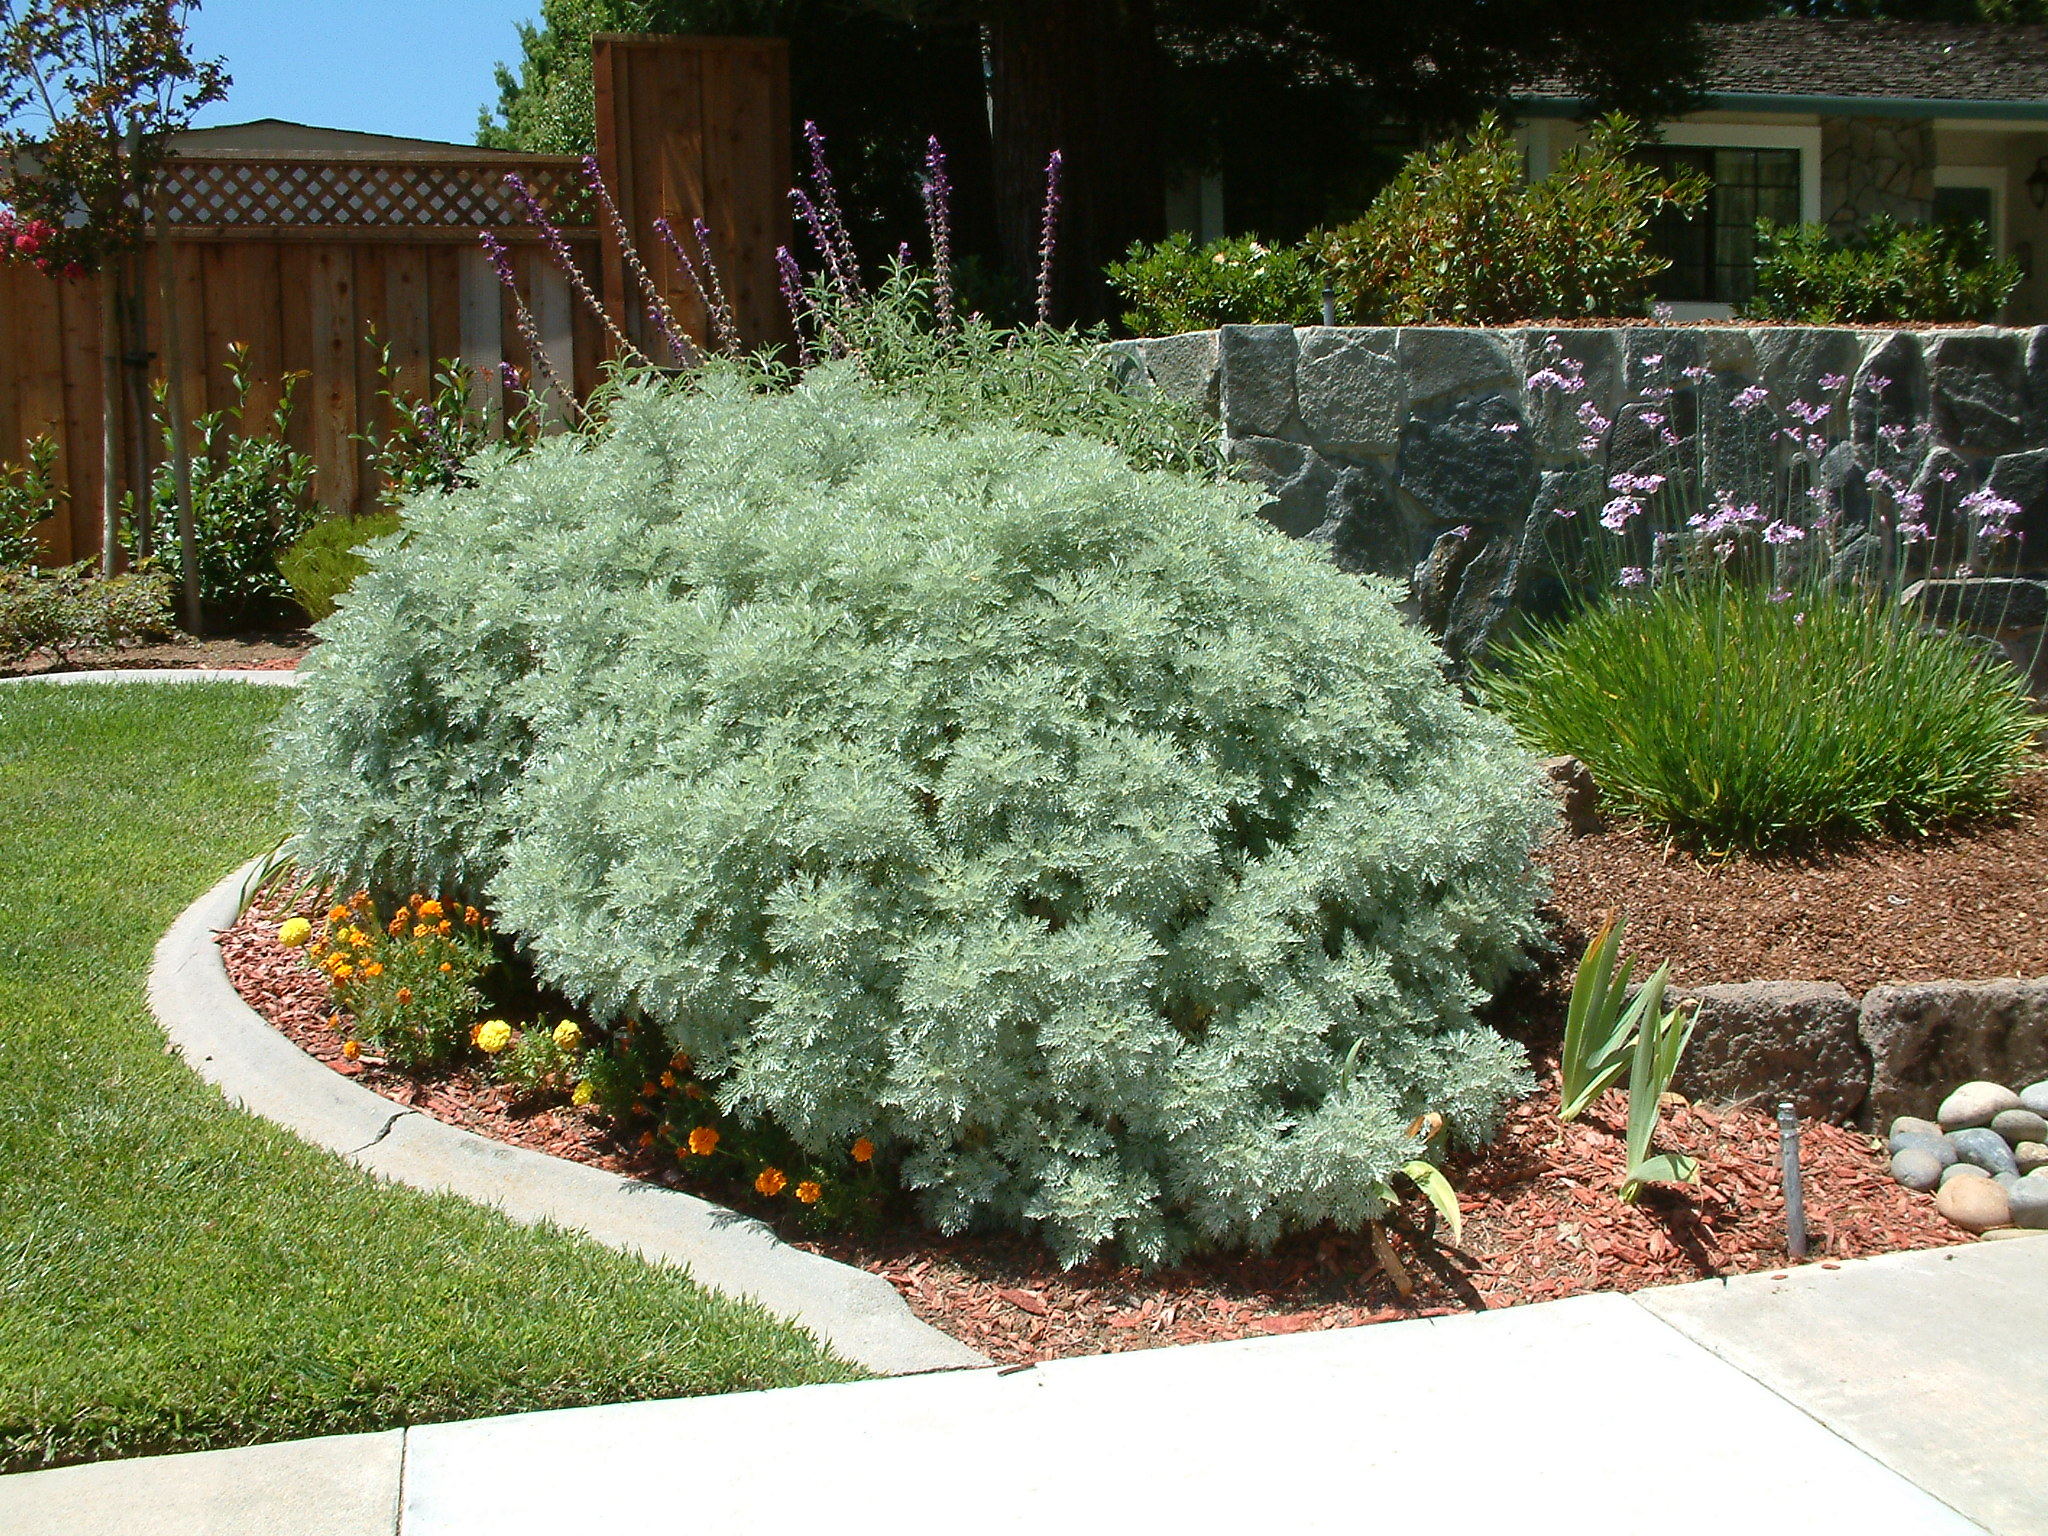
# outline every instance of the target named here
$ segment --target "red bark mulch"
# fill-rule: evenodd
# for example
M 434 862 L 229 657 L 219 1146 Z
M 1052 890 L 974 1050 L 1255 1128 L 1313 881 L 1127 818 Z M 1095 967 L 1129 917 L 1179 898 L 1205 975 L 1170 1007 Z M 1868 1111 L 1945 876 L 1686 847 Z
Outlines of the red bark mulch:
M 895 1284 L 918 1315 L 1002 1363 L 1355 1325 L 1773 1269 L 1785 1263 L 1776 1124 L 1761 1112 L 1676 1103 L 1665 1113 L 1657 1146 L 1697 1156 L 1703 1177 L 1695 1187 L 1653 1187 L 1637 1206 L 1619 1200 L 1624 1125 L 1621 1094 L 1611 1094 L 1573 1126 L 1559 1127 L 1554 1062 L 1537 1047 L 1542 1089 L 1513 1110 L 1494 1145 L 1450 1168 L 1465 1212 L 1462 1242 L 1452 1246 L 1417 1199 L 1389 1222 L 1390 1241 L 1414 1288 L 1404 1297 L 1363 1234 L 1307 1234 L 1284 1241 L 1271 1254 L 1207 1256 L 1153 1274 L 1103 1260 L 1063 1273 L 1037 1244 L 1017 1235 L 942 1238 L 911 1225 L 875 1238 L 804 1234 L 789 1207 L 732 1187 L 686 1181 L 677 1162 L 614 1139 L 596 1114 L 561 1103 L 518 1105 L 509 1089 L 466 1067 L 412 1079 L 373 1060 L 346 1061 L 322 976 L 275 940 L 275 919 L 255 909 L 220 938 L 230 977 L 250 1004 L 310 1054 L 395 1101 L 477 1133 L 703 1195 L 769 1219 L 798 1245 L 877 1272 Z M 1853 1131 L 1810 1121 L 1803 1126 L 1803 1173 L 1813 1256 L 1824 1262 L 1958 1241 L 1929 1199 L 1894 1184 L 1876 1142 Z M 1555 980 L 1524 989 L 1513 1006 L 1536 1010 L 1539 1034 L 1554 1032 Z
M 129 645 L 102 651 L 79 650 L 63 660 L 43 652 L 18 661 L 0 663 L 0 676 L 100 670 L 155 670 L 198 667 L 234 670 L 293 670 L 317 641 L 308 630 L 283 630 L 204 638 L 181 637 L 166 641 Z

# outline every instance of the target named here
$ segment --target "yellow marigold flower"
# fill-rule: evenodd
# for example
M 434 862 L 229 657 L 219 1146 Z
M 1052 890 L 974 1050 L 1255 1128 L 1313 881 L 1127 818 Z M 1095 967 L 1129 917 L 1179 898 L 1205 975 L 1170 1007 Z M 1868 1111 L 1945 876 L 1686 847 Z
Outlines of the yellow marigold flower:
M 422 939 L 431 936 L 433 929 L 428 925 L 423 923 L 412 927 L 413 938 Z
M 511 1042 L 513 1035 L 512 1027 L 502 1019 L 484 1021 L 478 1028 L 476 1040 L 477 1046 L 487 1054 L 496 1054 L 506 1048 Z
M 418 904 L 417 909 L 421 917 L 429 919 L 439 919 L 443 914 L 444 910 L 441 903 L 434 899 L 428 899 Z
M 769 1167 L 763 1169 L 754 1182 L 756 1190 L 766 1196 L 774 1196 L 780 1193 L 787 1184 L 787 1178 L 780 1169 Z
M 351 1039 L 344 1043 L 342 1050 L 344 1057 L 351 1061 L 357 1060 L 361 1054 L 361 1048 L 358 1041 Z
M 345 961 L 340 961 L 333 968 L 331 974 L 336 981 L 344 981 L 348 979 L 354 974 L 352 965 Z
M 694 1155 L 707 1157 L 713 1154 L 721 1138 L 719 1132 L 714 1128 L 706 1126 L 698 1126 L 690 1132 L 687 1143 L 689 1151 Z
M 594 1099 L 594 1088 L 587 1079 L 576 1083 L 571 1093 L 571 1103 L 577 1107 L 587 1106 Z
M 441 936 L 448 936 L 452 930 L 452 925 L 445 917 L 435 925 L 434 931 Z
M 317 962 L 326 951 L 326 941 L 315 939 L 309 945 L 307 951 L 309 957 Z
M 349 910 L 347 906 L 338 904 L 331 907 L 327 915 L 330 924 L 340 924 L 345 922 L 349 915 Z
M 673 1071 L 665 1071 L 660 1075 L 659 1084 L 663 1089 L 673 1089 L 677 1083 Z
M 809 1205 L 817 1203 L 822 1196 L 822 1188 L 816 1181 L 806 1180 L 796 1185 L 795 1196 L 800 1202 Z
M 864 1136 L 857 1139 L 851 1149 L 851 1155 L 855 1161 L 863 1164 L 871 1162 L 875 1154 L 874 1144 Z
M 351 927 L 348 931 L 348 941 L 351 947 L 358 949 L 367 949 L 371 947 L 372 941 L 369 935 L 358 928 Z
M 396 1000 L 400 1006 L 408 1005 L 412 1002 L 413 994 L 409 988 L 401 987 L 396 994 Z
M 278 942 L 285 947 L 298 948 L 308 943 L 312 934 L 312 925 L 305 917 L 292 917 L 282 922 L 278 934 Z
M 552 1037 L 557 1047 L 565 1051 L 574 1051 L 580 1048 L 583 1037 L 579 1026 L 572 1019 L 562 1019 L 552 1032 Z

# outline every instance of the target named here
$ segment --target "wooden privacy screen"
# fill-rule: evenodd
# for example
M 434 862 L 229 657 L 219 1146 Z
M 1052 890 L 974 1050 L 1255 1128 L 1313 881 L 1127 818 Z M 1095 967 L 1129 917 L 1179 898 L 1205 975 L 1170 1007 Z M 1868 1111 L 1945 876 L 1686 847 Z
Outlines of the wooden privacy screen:
M 453 148 L 423 154 L 226 152 L 174 159 L 164 172 L 187 407 L 195 415 L 235 404 L 226 363 L 231 342 L 248 347 L 252 413 L 269 414 L 288 378 L 300 374 L 289 438 L 316 461 L 316 496 L 332 510 L 370 511 L 379 493 L 361 437 L 389 426 L 371 333 L 389 347 L 401 392 L 425 393 L 435 360 L 458 356 L 496 404 L 500 361 L 532 374 L 511 301 L 479 248 L 478 231 L 491 228 L 508 246 L 518 285 L 554 367 L 580 396 L 596 385 L 607 350 L 600 323 L 575 297 L 502 184 L 516 170 L 554 213 L 588 282 L 616 312 L 621 305 L 616 249 L 601 255 L 594 200 L 578 193 L 578 161 Z M 652 218 L 707 218 L 750 345 L 785 335 L 772 253 L 787 237 L 788 138 L 786 56 L 780 46 L 749 41 L 605 38 L 598 45 L 599 81 L 613 81 L 601 157 L 626 214 L 653 252 Z M 42 528 L 48 559 L 62 563 L 97 555 L 100 543 L 100 384 L 97 280 L 56 281 L 17 264 L 0 264 L 0 458 L 19 462 L 28 439 L 42 433 L 57 441 L 69 508 Z M 153 381 L 161 377 L 163 351 L 155 233 L 142 257 Z M 669 260 L 655 268 L 679 301 L 682 281 Z M 158 429 L 147 427 L 150 465 L 165 457 Z M 703 336 L 702 310 L 678 304 L 693 333 Z
M 707 317 L 698 294 L 653 225 L 665 216 L 692 262 L 698 259 L 691 223 L 703 218 L 747 349 L 787 341 L 791 327 L 780 291 L 774 251 L 790 241 L 790 119 L 787 42 L 762 38 L 718 39 L 599 34 L 593 43 L 599 159 L 646 272 L 682 324 L 699 343 L 708 337 Z M 615 321 L 652 358 L 669 361 L 615 237 L 604 231 L 605 294 Z

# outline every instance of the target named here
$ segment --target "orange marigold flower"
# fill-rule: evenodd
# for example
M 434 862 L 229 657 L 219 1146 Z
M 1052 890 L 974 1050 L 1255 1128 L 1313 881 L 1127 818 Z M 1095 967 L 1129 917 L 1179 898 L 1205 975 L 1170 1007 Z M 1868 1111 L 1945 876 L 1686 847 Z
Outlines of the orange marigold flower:
M 336 904 L 330 908 L 327 916 L 330 924 L 339 924 L 345 922 L 349 915 L 349 909 L 346 905 Z
M 373 942 L 368 934 L 357 928 L 351 927 L 348 931 L 348 941 L 351 946 L 358 949 L 369 949 Z
M 445 917 L 435 925 L 435 932 L 442 936 L 448 936 L 452 930 L 452 925 Z
M 480 912 L 473 906 L 468 906 L 464 908 L 463 920 L 467 926 L 476 926 L 480 920 Z
M 425 898 L 419 893 L 414 893 L 410 898 L 408 904 L 413 911 L 418 911 L 422 908 Z
M 655 1142 L 655 1137 L 652 1131 L 643 1132 L 639 1140 L 639 1146 L 643 1149 L 651 1149 Z
M 687 1097 L 693 1100 L 701 1100 L 705 1096 L 704 1091 L 700 1085 L 694 1082 L 690 1082 L 685 1087 L 684 1091 Z
M 384 967 L 378 962 L 373 961 L 364 965 L 362 969 L 364 977 L 374 978 L 383 975 Z
M 773 1167 L 766 1167 L 756 1178 L 755 1187 L 761 1194 L 772 1197 L 780 1193 L 787 1184 L 787 1179 L 781 1170 Z
M 344 961 L 337 964 L 333 969 L 332 974 L 335 980 L 342 981 L 349 979 L 354 973 L 351 965 Z
M 433 931 L 430 926 L 423 923 L 415 926 L 412 931 L 414 939 L 422 939 L 431 936 Z
M 822 1198 L 822 1188 L 816 1181 L 806 1180 L 796 1185 L 795 1196 L 800 1202 L 809 1205 L 817 1203 Z
M 403 1006 L 411 1004 L 413 994 L 409 988 L 402 987 L 397 990 L 396 999 L 399 1005 Z
M 344 1043 L 342 1050 L 344 1057 L 351 1061 L 357 1060 L 361 1054 L 361 1048 L 358 1041 L 351 1039 Z
M 719 1132 L 714 1128 L 706 1126 L 698 1126 L 690 1132 L 687 1143 L 690 1154 L 708 1157 L 715 1151 L 721 1138 Z
M 417 909 L 422 917 L 430 919 L 438 919 L 443 915 L 444 909 L 441 903 L 435 899 L 429 899 L 420 903 Z
M 440 972 L 444 974 L 452 973 L 452 964 L 448 962 L 443 962 L 439 968 Z
M 339 1031 L 342 1027 L 342 1016 L 338 1011 L 329 1015 L 327 1021 L 328 1027 L 332 1030 Z
M 687 1053 L 679 1052 L 671 1059 L 670 1068 L 677 1073 L 686 1073 L 690 1067 L 690 1059 Z
M 352 909 L 361 909 L 369 907 L 370 902 L 368 891 L 359 889 L 351 896 L 349 904 Z
M 658 1082 L 663 1089 L 673 1089 L 677 1083 L 673 1071 L 663 1071 Z
M 874 1144 L 866 1136 L 857 1139 L 851 1149 L 851 1155 L 855 1161 L 863 1164 L 871 1162 L 875 1154 Z
M 387 932 L 394 937 L 402 936 L 407 926 L 407 915 L 401 910 L 391 921 L 387 926 Z
M 657 1091 L 656 1083 L 650 1082 L 644 1083 L 640 1091 L 640 1096 L 652 1098 Z

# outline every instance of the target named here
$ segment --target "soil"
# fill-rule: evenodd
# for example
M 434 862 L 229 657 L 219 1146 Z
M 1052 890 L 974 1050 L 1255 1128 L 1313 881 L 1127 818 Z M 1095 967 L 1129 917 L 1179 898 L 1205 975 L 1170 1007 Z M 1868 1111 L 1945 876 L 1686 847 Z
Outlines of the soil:
M 1656 1145 L 1700 1160 L 1698 1185 L 1652 1187 L 1636 1205 L 1617 1197 L 1624 1157 L 1625 1100 L 1612 1092 L 1569 1127 L 1558 1123 L 1554 1048 L 1567 984 L 1560 963 L 1529 979 L 1496 1004 L 1502 1026 L 1531 1045 L 1541 1087 L 1510 1111 L 1503 1132 L 1486 1151 L 1448 1164 L 1463 1210 L 1463 1232 L 1454 1243 L 1423 1200 L 1411 1197 L 1386 1223 L 1393 1267 L 1374 1253 L 1368 1234 L 1308 1233 L 1284 1241 L 1268 1254 L 1209 1255 L 1154 1273 L 1103 1260 L 1063 1272 L 1036 1242 L 1011 1234 L 940 1238 L 909 1221 L 875 1236 L 807 1233 L 788 1204 L 688 1178 L 674 1159 L 616 1136 L 600 1115 L 556 1099 L 518 1102 L 512 1090 L 466 1067 L 409 1077 L 368 1055 L 349 1061 L 323 976 L 275 941 L 277 915 L 256 907 L 220 938 L 229 976 L 244 998 L 311 1055 L 387 1097 L 463 1129 L 704 1196 L 763 1217 L 799 1246 L 868 1269 L 894 1283 L 916 1314 L 1001 1363 L 1358 1325 L 1774 1269 L 1786 1263 L 1776 1122 L 1753 1110 L 1669 1101 Z M 1891 1181 L 1880 1143 L 1855 1131 L 1808 1120 L 1802 1127 L 1802 1165 L 1812 1258 L 1824 1262 L 1958 1241 L 1931 1201 Z M 1740 919 L 1740 900 L 1700 913 Z M 1643 929 L 1657 922 L 1639 900 Z
M 241 670 L 293 670 L 317 641 L 308 629 L 254 632 L 201 639 L 184 635 L 167 641 L 122 646 L 111 650 L 78 650 L 61 659 L 43 651 L 20 661 L 0 662 L 0 676 L 115 669 L 215 668 Z
M 1625 950 L 1652 965 L 1668 958 L 1681 985 L 1768 980 L 1836 981 L 1857 995 L 1878 984 L 1929 980 L 2048 976 L 2048 770 L 2023 776 L 2005 817 L 1942 830 L 1916 840 L 1867 842 L 1772 856 L 1707 857 L 1686 852 L 1641 825 L 1622 822 L 1594 835 L 1552 841 L 1538 855 L 1555 882 L 1548 915 L 1563 951 L 1576 957 L 1609 908 L 1619 907 L 1627 921 Z

